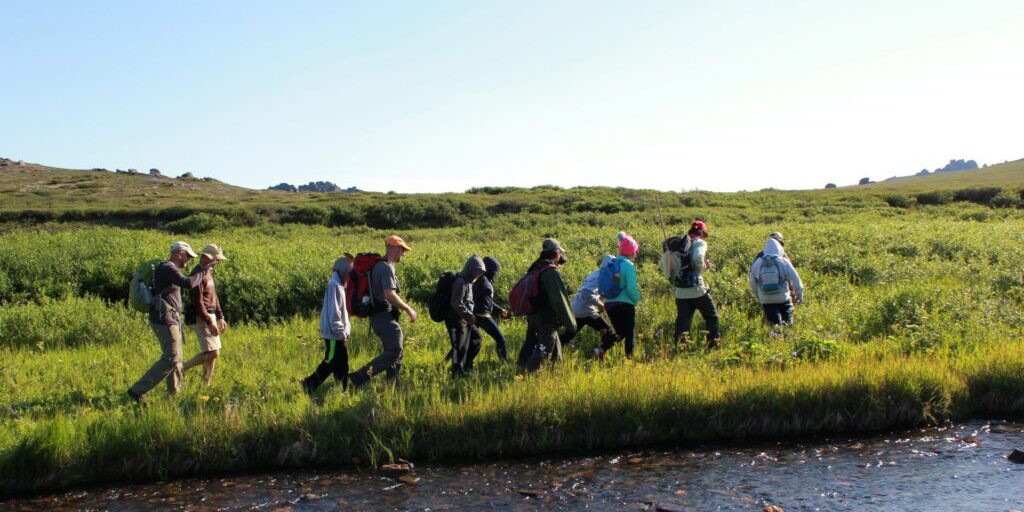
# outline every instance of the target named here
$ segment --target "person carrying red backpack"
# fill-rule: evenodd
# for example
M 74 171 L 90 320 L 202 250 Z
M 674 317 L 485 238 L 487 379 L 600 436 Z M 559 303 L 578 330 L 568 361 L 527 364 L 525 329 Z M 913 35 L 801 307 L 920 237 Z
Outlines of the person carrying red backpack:
M 527 316 L 527 327 L 526 338 L 520 350 L 517 365 L 527 371 L 537 371 L 542 362 L 549 357 L 554 361 L 561 360 L 561 344 L 558 329 L 562 330 L 561 336 L 571 338 L 575 333 L 577 325 L 571 308 L 566 286 L 558 267 L 567 261 L 566 253 L 556 239 L 548 238 L 543 241 L 539 259 L 532 264 L 524 280 L 536 279 L 535 295 L 528 298 L 531 310 Z M 515 297 L 509 297 L 514 306 L 518 302 Z
M 355 389 L 365 386 L 373 376 L 384 372 L 389 380 L 397 384 L 402 361 L 404 335 L 398 320 L 402 311 L 409 315 L 410 322 L 415 322 L 418 316 L 416 311 L 399 297 L 399 284 L 394 265 L 399 262 L 410 248 L 398 235 L 390 235 L 385 240 L 386 253 L 373 266 L 369 273 L 368 289 L 372 311 L 369 316 L 371 328 L 381 341 L 383 350 L 379 355 L 357 371 L 349 375 L 349 381 Z

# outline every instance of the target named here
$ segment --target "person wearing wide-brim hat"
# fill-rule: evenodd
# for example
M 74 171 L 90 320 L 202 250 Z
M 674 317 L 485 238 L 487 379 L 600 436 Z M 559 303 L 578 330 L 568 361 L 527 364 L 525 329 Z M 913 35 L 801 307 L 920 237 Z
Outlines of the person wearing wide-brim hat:
M 153 273 L 152 300 L 149 312 L 149 322 L 160 344 L 161 356 L 150 368 L 126 393 L 131 399 L 141 404 L 147 403 L 145 395 L 162 381 L 166 381 L 168 392 L 173 396 L 179 391 L 182 368 L 182 350 L 183 334 L 180 315 L 182 309 L 181 288 L 191 290 L 199 285 L 206 276 L 213 264 L 202 265 L 188 277 L 184 276 L 181 270 L 187 263 L 198 256 L 187 242 L 179 241 L 171 245 L 168 259 L 157 266 Z
M 220 335 L 226 331 L 228 326 L 216 291 L 212 269 L 227 259 L 220 247 L 215 244 L 207 244 L 200 252 L 200 265 L 193 270 L 193 275 L 205 266 L 209 269 L 198 286 L 190 290 L 191 303 L 186 315 L 186 323 L 192 326 L 199 340 L 200 352 L 182 365 L 182 373 L 199 365 L 203 366 L 202 378 L 206 386 L 210 386 L 216 362 L 222 345 Z

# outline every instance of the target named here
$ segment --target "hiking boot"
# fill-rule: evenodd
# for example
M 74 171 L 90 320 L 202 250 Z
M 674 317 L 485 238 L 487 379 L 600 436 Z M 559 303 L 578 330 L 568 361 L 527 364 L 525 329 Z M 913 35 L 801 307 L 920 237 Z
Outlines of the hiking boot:
M 127 394 L 131 400 L 143 407 L 147 406 L 148 402 L 145 395 L 139 395 L 134 392 L 130 389 L 127 392 Z
M 712 340 L 708 340 L 707 350 L 714 350 L 718 348 L 719 346 L 719 340 L 717 339 L 710 339 Z
M 369 383 L 370 379 L 365 374 L 353 373 L 349 373 L 348 378 L 349 385 L 353 390 L 357 390 L 365 386 Z

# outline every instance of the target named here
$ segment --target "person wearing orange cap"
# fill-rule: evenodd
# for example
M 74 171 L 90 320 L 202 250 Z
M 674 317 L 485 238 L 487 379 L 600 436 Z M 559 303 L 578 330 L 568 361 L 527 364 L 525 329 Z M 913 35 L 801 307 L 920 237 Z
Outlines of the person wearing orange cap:
M 395 266 L 411 248 L 398 235 L 390 235 L 385 240 L 385 255 L 370 270 L 369 287 L 373 310 L 370 319 L 371 330 L 381 339 L 383 351 L 367 364 L 349 376 L 350 383 L 356 388 L 366 385 L 374 375 L 384 372 L 389 380 L 397 384 L 402 361 L 404 335 L 398 320 L 403 310 L 409 317 L 411 323 L 417 320 L 417 312 L 399 296 L 400 285 L 395 270 Z

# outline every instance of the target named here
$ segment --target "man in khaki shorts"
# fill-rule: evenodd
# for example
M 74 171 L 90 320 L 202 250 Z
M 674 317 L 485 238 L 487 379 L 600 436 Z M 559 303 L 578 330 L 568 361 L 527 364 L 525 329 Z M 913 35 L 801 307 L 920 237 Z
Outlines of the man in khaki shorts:
M 186 322 L 192 326 L 198 337 L 201 352 L 182 365 L 182 373 L 193 367 L 203 365 L 203 380 L 206 386 L 210 386 L 216 360 L 221 348 L 220 334 L 227 330 L 227 326 L 215 287 L 212 269 L 227 259 L 218 245 L 211 244 L 205 246 L 200 253 L 200 264 L 192 274 L 204 268 L 210 268 L 197 287 L 190 289 L 191 304 L 186 314 Z

